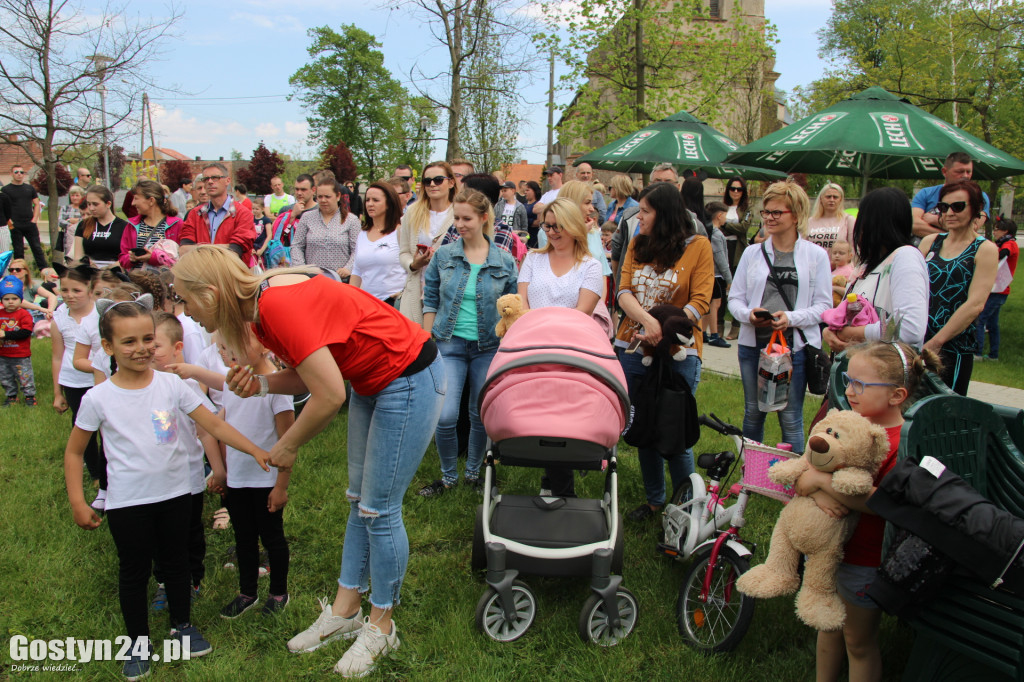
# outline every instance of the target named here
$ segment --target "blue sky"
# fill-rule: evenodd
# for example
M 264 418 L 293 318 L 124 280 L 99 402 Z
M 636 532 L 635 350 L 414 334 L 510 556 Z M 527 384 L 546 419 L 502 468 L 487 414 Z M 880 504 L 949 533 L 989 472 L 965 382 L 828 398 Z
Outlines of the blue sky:
M 287 101 L 289 76 L 308 61 L 306 30 L 314 26 L 352 23 L 371 33 L 383 44 L 386 65 L 407 87 L 409 67 L 418 62 L 425 65 L 446 58 L 419 20 L 403 10 L 382 9 L 376 0 L 301 0 L 292 4 L 275 0 L 236 0 L 230 3 L 205 0 L 183 0 L 176 5 L 184 14 L 178 26 L 179 37 L 167 44 L 162 59 L 150 65 L 157 81 L 184 90 L 189 94 L 151 93 L 157 146 L 173 148 L 187 155 L 206 158 L 227 157 L 234 148 L 247 157 L 262 139 L 269 147 L 308 157 L 306 115 L 297 101 Z M 820 76 L 825 66 L 818 57 L 816 31 L 825 23 L 831 8 L 829 0 L 766 0 L 766 14 L 779 30 L 776 70 L 782 74 L 777 84 L 785 90 L 808 83 Z M 546 132 L 546 73 L 525 92 L 531 104 L 520 140 L 524 147 L 522 157 L 532 162 L 544 161 Z M 137 3 L 131 7 L 158 14 L 160 5 Z M 96 11 L 102 6 L 95 0 L 85 0 L 84 9 Z M 128 137 L 131 152 L 138 143 L 135 135 Z

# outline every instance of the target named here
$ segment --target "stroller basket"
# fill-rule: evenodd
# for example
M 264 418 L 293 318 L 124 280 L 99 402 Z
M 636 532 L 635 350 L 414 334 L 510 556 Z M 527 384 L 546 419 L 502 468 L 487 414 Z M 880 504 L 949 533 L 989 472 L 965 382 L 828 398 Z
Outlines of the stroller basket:
M 576 439 L 541 436 L 510 437 L 493 445 L 492 449 L 495 459 L 508 466 L 535 467 L 564 467 L 579 470 L 603 470 L 610 455 L 609 450 L 596 443 Z

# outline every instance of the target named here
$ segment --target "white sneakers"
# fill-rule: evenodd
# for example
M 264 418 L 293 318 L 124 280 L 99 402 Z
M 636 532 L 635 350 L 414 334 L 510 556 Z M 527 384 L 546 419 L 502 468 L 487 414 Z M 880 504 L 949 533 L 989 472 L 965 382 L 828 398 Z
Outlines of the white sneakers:
M 346 618 L 333 615 L 331 606 L 326 599 L 319 599 L 323 611 L 318 618 L 309 628 L 292 638 L 287 644 L 289 650 L 294 653 L 306 653 L 314 651 L 325 644 L 342 638 L 349 639 L 359 635 L 363 626 L 363 619 L 361 610 L 351 618 Z
M 391 633 L 385 635 L 377 625 L 371 623 L 369 617 L 363 617 L 361 609 L 355 616 L 348 618 L 334 616 L 330 604 L 324 599 L 320 599 L 322 611 L 316 622 L 306 630 L 292 638 L 287 645 L 289 650 L 294 653 L 304 653 L 311 652 L 330 642 L 343 638 L 348 639 L 355 637 L 355 641 L 334 667 L 334 671 L 346 678 L 363 677 L 373 671 L 377 659 L 399 648 L 400 641 L 397 635 L 397 628 L 392 621 Z
M 390 634 L 383 633 L 379 627 L 370 622 L 370 618 L 366 617 L 356 640 L 337 663 L 333 670 L 346 678 L 364 677 L 374 670 L 376 659 L 389 654 L 399 647 L 400 641 L 397 635 L 397 628 L 392 620 Z

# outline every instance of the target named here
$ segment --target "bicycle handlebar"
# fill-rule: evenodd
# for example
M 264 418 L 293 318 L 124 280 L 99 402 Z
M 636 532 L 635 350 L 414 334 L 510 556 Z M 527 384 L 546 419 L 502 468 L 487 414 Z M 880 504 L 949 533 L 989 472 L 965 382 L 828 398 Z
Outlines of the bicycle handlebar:
M 742 431 L 741 429 L 718 418 L 713 412 L 708 415 L 701 414 L 698 420 L 700 425 L 705 426 L 725 436 L 731 436 L 742 437 Z

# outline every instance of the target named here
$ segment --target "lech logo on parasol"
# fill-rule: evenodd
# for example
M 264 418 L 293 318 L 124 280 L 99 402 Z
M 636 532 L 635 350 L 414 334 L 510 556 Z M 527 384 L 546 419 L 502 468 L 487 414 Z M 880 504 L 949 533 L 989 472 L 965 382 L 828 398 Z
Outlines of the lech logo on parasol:
M 714 136 L 717 140 L 731 151 L 737 150 L 738 146 L 732 140 L 725 136 L 716 134 Z
M 869 115 L 874 122 L 879 133 L 879 147 L 884 148 L 888 147 L 897 150 L 908 150 L 913 149 L 924 150 L 923 146 L 916 139 L 911 130 L 909 118 L 904 114 L 898 114 L 887 112 L 871 112 Z
M 644 142 L 648 139 L 656 135 L 658 131 L 652 131 L 648 130 L 639 132 L 624 143 L 620 147 L 609 154 L 611 156 L 625 155 L 636 147 Z
M 788 146 L 805 145 L 827 128 L 834 124 L 846 116 L 848 112 L 831 112 L 811 117 L 809 121 L 792 134 L 775 143 Z
M 968 147 L 978 156 L 998 160 L 1002 160 L 1001 156 L 967 138 L 957 130 L 938 119 L 928 118 L 927 120 L 944 133 Z
M 677 131 L 676 135 L 680 150 L 680 160 L 699 161 L 703 158 L 700 142 L 700 135 L 696 133 Z

